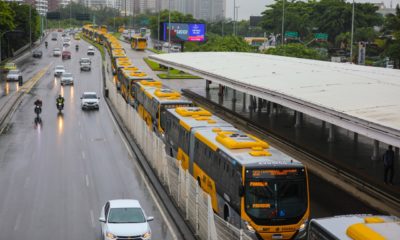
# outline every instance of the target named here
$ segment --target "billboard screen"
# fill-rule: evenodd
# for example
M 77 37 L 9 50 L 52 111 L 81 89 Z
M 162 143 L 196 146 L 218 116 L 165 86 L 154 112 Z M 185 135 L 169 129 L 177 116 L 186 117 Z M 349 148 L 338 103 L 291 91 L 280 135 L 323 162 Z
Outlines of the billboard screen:
M 201 23 L 171 23 L 171 41 L 174 42 L 180 42 L 184 41 L 195 42 L 200 42 L 205 41 L 205 24 Z M 161 29 L 162 35 L 160 36 L 162 41 L 168 41 L 168 22 L 164 22 L 160 25 Z

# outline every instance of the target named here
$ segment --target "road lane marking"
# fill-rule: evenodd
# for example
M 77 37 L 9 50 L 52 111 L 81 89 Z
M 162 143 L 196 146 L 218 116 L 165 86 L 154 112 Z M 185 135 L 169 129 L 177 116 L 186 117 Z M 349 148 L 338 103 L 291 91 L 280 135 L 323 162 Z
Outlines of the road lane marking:
M 17 231 L 20 223 L 21 215 L 22 214 L 18 214 L 16 221 L 16 223 L 14 227 L 14 231 Z
M 86 186 L 89 187 L 89 178 L 87 174 L 85 177 L 86 182 Z
M 82 158 L 85 159 L 86 157 L 85 153 L 86 152 L 82 151 Z
M 93 211 L 91 209 L 90 211 L 90 215 L 91 219 L 92 227 L 95 228 L 95 224 Z
M 169 219 L 167 218 L 165 213 L 163 209 L 157 200 L 153 189 L 150 185 L 147 178 L 144 176 L 143 172 L 139 170 L 140 171 L 137 171 L 140 175 L 147 188 L 149 191 L 151 197 L 159 210 L 159 211 L 173 238 L 174 239 L 178 239 L 172 227 Z M 112 120 L 127 150 L 129 155 L 133 158 L 133 153 L 121 131 L 114 118 L 109 107 L 107 107 L 108 113 L 109 113 Z M 141 167 L 139 166 L 137 161 L 133 161 L 134 164 L 137 169 L 141 169 Z
M 27 187 L 30 181 L 30 177 L 28 177 L 25 179 L 24 188 L 28 188 Z
M 80 140 L 83 140 L 83 137 L 81 133 L 80 134 Z

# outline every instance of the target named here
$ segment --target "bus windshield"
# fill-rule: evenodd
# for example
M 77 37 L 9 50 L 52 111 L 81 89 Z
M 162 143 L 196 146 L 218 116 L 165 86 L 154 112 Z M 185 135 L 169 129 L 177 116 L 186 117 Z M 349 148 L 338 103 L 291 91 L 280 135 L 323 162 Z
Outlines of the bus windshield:
M 303 175 L 286 177 L 281 175 L 270 178 L 256 178 L 246 180 L 245 197 L 245 208 L 246 212 L 256 224 L 261 225 L 291 224 L 299 221 L 304 215 L 307 209 L 308 203 L 307 184 L 305 174 L 301 174 Z

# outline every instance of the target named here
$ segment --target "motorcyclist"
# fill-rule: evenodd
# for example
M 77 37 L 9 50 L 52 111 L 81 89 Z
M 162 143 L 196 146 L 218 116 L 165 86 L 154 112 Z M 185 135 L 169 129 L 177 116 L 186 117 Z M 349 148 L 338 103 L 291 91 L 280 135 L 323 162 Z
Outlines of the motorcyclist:
M 79 45 L 76 45 L 75 47 L 78 52 L 79 49 Z
M 35 122 L 40 122 L 40 118 L 39 116 L 42 110 L 42 101 L 39 99 L 37 99 L 34 103 L 35 106 L 34 111 L 37 116 L 35 119 Z
M 37 99 L 34 103 L 35 106 L 42 107 L 42 101 L 39 99 Z
M 47 49 L 48 45 L 48 42 L 46 40 L 45 42 L 45 46 Z
M 60 93 L 58 97 L 56 100 L 56 105 L 58 108 L 58 104 L 61 104 L 61 107 L 64 108 L 64 99 L 61 95 Z

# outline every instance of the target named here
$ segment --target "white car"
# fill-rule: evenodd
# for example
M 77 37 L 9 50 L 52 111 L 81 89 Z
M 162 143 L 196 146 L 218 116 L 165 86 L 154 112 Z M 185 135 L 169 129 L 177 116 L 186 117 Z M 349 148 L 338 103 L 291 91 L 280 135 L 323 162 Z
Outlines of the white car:
M 94 55 L 95 54 L 95 50 L 93 46 L 89 46 L 87 51 L 87 55 Z
M 18 80 L 22 79 L 22 74 L 20 70 L 18 69 L 13 69 L 15 70 L 10 70 L 7 75 L 6 78 L 7 81 L 20 81 Z
M 171 47 L 171 52 L 180 52 L 181 50 L 182 49 L 178 46 L 175 45 Z
M 96 92 L 85 92 L 82 94 L 81 101 L 81 109 L 84 110 L 94 109 L 99 110 L 99 96 L 98 98 Z
M 65 73 L 65 67 L 62 65 L 58 65 L 55 67 L 54 76 L 58 77 L 56 76 L 60 76 Z
M 54 57 L 58 57 L 61 56 L 61 49 L 59 48 L 54 48 L 53 51 L 53 55 Z
M 63 73 L 61 77 L 61 81 L 60 82 L 62 86 L 67 85 L 73 85 L 74 83 L 74 81 L 72 73 L 68 73 L 66 72 L 67 73 Z
M 101 223 L 101 230 L 104 240 L 125 239 L 151 240 L 151 231 L 150 226 L 148 222 L 153 220 L 153 217 L 147 217 L 145 213 L 137 200 L 129 199 L 121 199 L 117 200 L 111 200 L 106 203 L 103 207 L 101 211 L 99 220 Z

